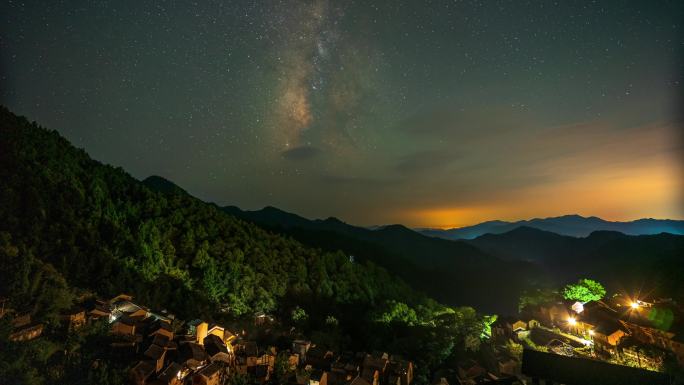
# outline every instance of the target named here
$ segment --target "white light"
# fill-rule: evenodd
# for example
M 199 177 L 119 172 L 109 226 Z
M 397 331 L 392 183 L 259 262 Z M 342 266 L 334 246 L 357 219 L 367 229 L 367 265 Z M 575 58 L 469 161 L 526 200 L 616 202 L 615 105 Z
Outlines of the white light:
M 636 309 L 640 308 L 639 307 L 639 306 L 638 302 L 632 302 L 631 304 L 631 308 Z
M 575 318 L 573 317 L 569 317 L 568 320 L 568 324 L 572 326 L 576 325 L 577 322 Z
M 595 334 L 593 330 L 589 330 L 589 332 L 588 332 L 590 336 L 593 336 Z

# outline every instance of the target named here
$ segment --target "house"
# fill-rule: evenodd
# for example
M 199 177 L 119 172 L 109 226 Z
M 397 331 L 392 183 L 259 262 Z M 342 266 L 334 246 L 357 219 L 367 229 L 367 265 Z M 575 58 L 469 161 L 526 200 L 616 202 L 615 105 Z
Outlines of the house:
M 107 303 L 98 300 L 93 309 L 89 310 L 87 314 L 90 319 L 97 320 L 102 319 L 106 319 L 111 321 L 113 317 L 110 305 Z
M 61 318 L 66 325 L 69 330 L 75 330 L 85 325 L 86 321 L 86 313 L 84 309 L 79 307 L 73 307 L 67 312 L 63 314 Z
M 192 381 L 193 385 L 220 385 L 220 379 L 222 366 L 217 363 L 212 363 L 205 367 L 193 376 Z
M 476 361 L 472 360 L 468 360 L 457 363 L 457 373 L 460 384 L 472 384 L 476 383 L 477 379 L 482 378 L 487 375 L 487 370 L 480 366 Z
M 338 358 L 331 366 L 331 373 L 338 373 L 342 374 L 345 382 L 347 383 L 359 376 L 360 372 L 361 364 L 364 359 L 356 356 L 350 352 L 343 352 Z
M 619 316 L 617 312 L 604 306 L 587 306 L 581 318 L 577 321 L 576 328 L 578 333 L 592 339 L 594 341 L 596 348 L 608 351 L 613 351 L 623 337 L 627 336 L 627 330 L 618 320 Z
M 297 354 L 298 354 L 301 361 L 306 362 L 306 355 L 311 346 L 311 341 L 301 340 L 295 340 L 292 344 L 292 351 Z
M 139 344 L 142 342 L 142 336 L 137 334 L 115 334 L 110 344 L 110 345 L 115 351 L 116 355 L 125 356 L 131 354 L 137 353 Z
M 225 333 L 225 329 L 222 327 L 218 325 L 211 325 L 213 326 L 209 327 L 207 333 L 210 334 L 217 336 L 222 340 L 224 340 Z
M 227 330 L 225 330 L 224 333 L 224 343 L 228 346 L 232 345 L 237 339 L 237 336 L 231 332 Z
M 255 326 L 261 326 L 266 325 L 273 322 L 274 318 L 271 316 L 262 312 L 259 312 L 254 314 L 254 322 Z
M 528 329 L 528 323 L 524 321 L 519 319 L 520 320 L 517 320 L 511 324 L 511 329 L 513 333 L 516 333 L 520 331 L 524 331 Z
M 378 385 L 385 376 L 385 372 L 389 360 L 387 353 L 374 352 L 373 354 L 368 354 L 363 358 L 361 374 L 360 376 L 373 385 Z
M 668 350 L 671 344 L 671 340 L 675 335 L 675 333 L 653 327 L 648 319 L 644 319 L 644 317 L 634 318 L 629 318 L 625 317 L 620 320 L 622 324 L 636 340 L 646 344 L 657 346 Z
M 13 311 L 12 309 L 8 307 L 9 303 L 9 299 L 5 297 L 0 297 L 0 318 L 2 318 L 7 314 L 11 313 Z
M 182 381 L 181 376 L 182 372 L 182 368 L 177 362 L 172 362 L 158 377 L 159 382 L 164 385 L 182 385 Z
M 274 347 L 269 347 L 271 348 L 266 349 L 260 357 L 258 357 L 257 362 L 258 365 L 264 365 L 268 366 L 270 371 L 272 371 L 275 364 L 275 360 L 277 355 L 277 349 Z
M 359 376 L 355 378 L 348 384 L 351 385 L 371 385 L 373 384 L 364 378 L 364 377 Z
M 176 344 L 174 341 L 170 340 L 168 336 L 161 334 L 155 334 L 152 340 L 152 344 L 157 345 L 164 348 L 168 350 L 175 350 L 176 348 Z
M 651 370 L 661 370 L 666 357 L 666 352 L 663 350 L 653 346 L 643 344 L 631 337 L 627 337 L 621 342 L 620 347 L 622 361 L 628 365 Z
M 158 334 L 166 336 L 170 340 L 174 340 L 174 333 L 171 325 L 167 322 L 157 319 L 149 325 L 147 329 L 148 333 L 148 336 L 154 336 Z
M 133 300 L 133 296 L 126 294 L 122 293 L 112 298 L 108 301 L 106 301 L 110 304 L 115 304 L 119 302 L 130 302 Z
M 206 352 L 209 356 L 211 361 L 214 362 L 221 361 L 228 365 L 232 363 L 231 355 L 230 356 L 226 346 L 221 338 L 214 334 L 210 334 L 204 338 L 204 348 Z
M 309 385 L 328 385 L 327 376 L 328 378 L 328 372 L 323 370 L 315 370 L 311 372 L 309 379 Z
M 327 373 L 327 385 L 347 385 L 351 383 L 359 374 L 353 375 L 343 372 L 334 369 Z
M 125 315 L 121 315 L 112 325 L 111 330 L 113 334 L 130 335 L 134 335 L 136 331 L 136 321 Z
M 319 346 L 315 346 L 310 348 L 306 354 L 306 363 L 310 365 L 314 368 L 326 371 L 330 371 L 333 360 L 333 352 L 327 350 Z
M 255 341 L 248 341 L 243 344 L 241 348 L 240 353 L 246 360 L 246 364 L 249 368 L 257 365 L 258 355 L 258 347 Z
M 14 330 L 9 336 L 8 339 L 15 342 L 22 341 L 26 341 L 34 339 L 38 337 L 42 334 L 44 328 L 44 324 L 39 323 L 38 324 L 26 325 Z
M 529 311 L 531 318 L 538 320 L 543 324 L 549 326 L 556 326 L 563 325 L 570 315 L 567 309 L 563 303 L 551 303 L 542 305 L 531 308 Z
M 288 365 L 289 369 L 293 371 L 294 370 L 298 367 L 300 363 L 299 356 L 297 353 L 293 353 L 295 354 L 290 354 L 288 358 Z
M 166 349 L 157 345 L 153 344 L 148 347 L 148 349 L 144 352 L 144 356 L 154 365 L 155 369 L 155 373 L 160 372 L 164 366 L 164 362 L 166 354 Z
M 512 357 L 504 356 L 497 359 L 497 365 L 498 373 L 502 375 L 511 376 L 516 376 L 519 372 L 520 365 L 519 361 Z
M 387 375 L 389 383 L 396 385 L 410 385 L 413 380 L 413 364 L 411 361 L 407 361 L 399 357 L 391 356 L 387 369 Z
M 15 328 L 20 328 L 29 325 L 31 322 L 31 315 L 28 311 L 23 313 L 17 313 L 14 317 L 11 322 L 11 325 Z
M 193 342 L 181 342 L 179 348 L 179 363 L 183 364 L 192 370 L 196 370 L 200 367 L 204 365 L 209 361 L 209 357 L 201 345 Z
M 155 364 L 152 362 L 143 360 L 138 362 L 131 370 L 129 374 L 131 379 L 131 382 L 135 384 L 146 384 L 155 372 Z
M 670 341 L 670 351 L 673 352 L 680 366 L 684 366 L 684 333 L 679 333 L 674 336 Z
M 255 381 L 255 382 L 259 384 L 263 384 L 267 382 L 270 378 L 271 371 L 267 365 L 254 365 L 256 366 L 251 366 L 247 368 L 247 373 L 251 375 Z

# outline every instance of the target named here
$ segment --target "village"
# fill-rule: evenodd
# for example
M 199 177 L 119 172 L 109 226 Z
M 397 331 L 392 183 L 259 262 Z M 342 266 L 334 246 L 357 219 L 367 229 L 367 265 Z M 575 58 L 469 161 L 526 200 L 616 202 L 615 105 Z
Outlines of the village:
M 77 307 L 62 316 L 63 322 L 69 330 L 77 329 L 90 322 L 106 321 L 109 325 L 111 338 L 110 348 L 119 359 L 130 362 L 129 378 L 132 384 L 177 385 L 217 385 L 230 383 L 231 377 L 241 376 L 256 384 L 275 383 L 288 383 L 294 385 L 410 385 L 413 380 L 413 362 L 384 352 L 332 352 L 304 339 L 292 339 L 289 349 L 279 351 L 275 346 L 261 346 L 248 338 L 245 330 L 238 332 L 229 331 L 225 327 L 198 319 L 182 322 L 166 311 L 156 312 L 134 302 L 132 296 L 122 294 L 108 300 L 98 300 L 91 309 Z M 40 323 L 32 323 L 30 315 L 19 313 L 12 318 L 13 331 L 8 339 L 17 342 L 32 340 L 41 336 L 44 326 Z M 272 317 L 262 312 L 254 315 L 254 327 L 267 327 L 274 322 Z M 12 311 L 3 307 L 0 317 Z
M 626 376 L 648 375 L 665 372 L 668 362 L 679 366 L 684 365 L 684 329 L 681 324 L 682 308 L 670 299 L 639 299 L 617 294 L 611 298 L 585 303 L 574 301 L 555 301 L 523 308 L 518 317 L 501 317 L 492 326 L 492 341 L 498 366 L 503 373 L 533 377 L 537 374 L 534 361 L 544 360 L 546 364 L 558 364 L 555 368 L 561 371 L 566 367 L 576 370 L 587 369 L 597 364 L 606 364 L 600 367 L 613 373 L 624 372 Z M 464 379 L 463 384 L 475 384 L 485 371 L 481 368 L 469 370 L 474 375 L 469 379 Z M 552 354 L 539 355 L 535 352 Z
M 166 311 L 155 312 L 135 302 L 131 296 L 122 294 L 108 300 L 98 300 L 88 309 L 77 307 L 61 316 L 66 328 L 74 330 L 92 322 L 106 322 L 109 329 L 111 351 L 130 368 L 128 372 L 131 384 L 202 385 L 219 385 L 232 383 L 237 376 L 256 384 L 329 385 L 410 385 L 414 378 L 414 362 L 401 357 L 383 352 L 333 352 L 293 332 L 286 348 L 259 344 L 251 332 L 278 324 L 272 317 L 263 313 L 255 314 L 250 326 L 237 330 L 230 330 L 220 325 L 198 319 L 184 322 Z M 478 359 L 463 359 L 450 373 L 434 376 L 433 383 L 443 385 L 454 383 L 465 385 L 488 384 L 523 384 L 546 378 L 557 380 L 578 371 L 589 370 L 616 378 L 646 379 L 654 383 L 666 383 L 665 367 L 668 360 L 684 365 L 684 334 L 679 323 L 682 312 L 676 303 L 667 299 L 633 299 L 618 295 L 609 299 L 587 302 L 557 301 L 523 308 L 518 317 L 500 317 L 491 326 L 491 336 Z M 9 335 L 11 341 L 27 341 L 39 337 L 44 329 L 41 323 L 32 323 L 30 315 L 18 313 L 12 317 L 13 332 Z M 1 316 L 8 313 L 3 304 Z M 554 373 L 547 373 L 549 367 L 554 367 Z

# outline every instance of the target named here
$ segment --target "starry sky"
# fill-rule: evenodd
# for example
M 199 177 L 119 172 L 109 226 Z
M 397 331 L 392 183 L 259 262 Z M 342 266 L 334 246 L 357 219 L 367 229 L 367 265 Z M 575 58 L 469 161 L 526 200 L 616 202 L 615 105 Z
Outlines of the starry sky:
M 643 1 L 497 1 L 411 0 L 153 1 L 141 0 L 7 1 L 0 5 L 0 102 L 16 112 L 57 131 L 99 161 L 122 167 L 138 179 L 154 174 L 166 177 L 202 199 L 252 210 L 271 205 L 309 217 L 335 217 L 359 225 L 399 223 L 417 227 L 456 227 L 491 219 L 518 219 L 575 213 L 622 221 L 641 217 L 684 218 L 684 139 L 681 134 L 683 98 L 684 4 L 681 0 Z

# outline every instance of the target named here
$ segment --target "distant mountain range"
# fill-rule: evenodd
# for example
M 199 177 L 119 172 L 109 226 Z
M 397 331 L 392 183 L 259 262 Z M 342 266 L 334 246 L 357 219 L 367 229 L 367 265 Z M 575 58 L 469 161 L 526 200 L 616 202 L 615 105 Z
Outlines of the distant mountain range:
M 629 235 L 648 235 L 666 233 L 684 235 L 684 220 L 654 219 L 649 218 L 626 222 L 612 222 L 594 216 L 590 217 L 585 217 L 578 215 L 565 215 L 565 216 L 546 218 L 538 218 L 514 222 L 498 221 L 489 221 L 472 226 L 442 230 L 443 229 L 416 229 L 421 233 L 428 236 L 454 240 L 467 239 L 473 239 L 486 234 L 502 234 L 523 226 L 574 237 L 586 237 L 596 231 L 614 231 Z

